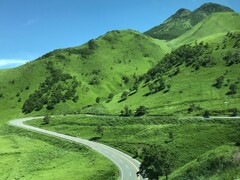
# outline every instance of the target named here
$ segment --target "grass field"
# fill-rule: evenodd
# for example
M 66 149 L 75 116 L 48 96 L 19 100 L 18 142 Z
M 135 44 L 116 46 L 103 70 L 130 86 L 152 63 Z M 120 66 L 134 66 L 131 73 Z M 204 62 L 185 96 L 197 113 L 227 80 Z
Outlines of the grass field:
M 1 121 L 0 128 L 0 169 L 0 179 L 51 179 L 55 180 L 62 179 L 111 179 L 118 179 L 118 170 L 112 162 L 96 152 L 84 146 L 76 144 L 55 138 L 31 132 L 6 125 L 2 122 L 7 122 L 8 119 Z
M 42 125 L 42 121 L 40 120 L 29 121 L 28 124 L 34 125 L 43 128 L 58 132 L 88 139 L 94 139 L 98 141 L 114 147 L 126 152 L 135 157 L 141 158 L 141 149 L 146 146 L 153 144 L 158 144 L 167 147 L 177 154 L 177 158 L 174 169 L 176 170 L 193 161 L 202 155 L 223 145 L 232 146 L 234 142 L 239 136 L 240 124 L 239 120 L 218 120 L 208 119 L 210 120 L 202 119 L 181 119 L 170 117 L 151 117 L 135 118 L 103 117 L 91 117 L 83 115 L 79 115 L 75 116 L 54 117 L 48 125 Z M 100 137 L 96 130 L 98 126 L 102 126 L 104 130 L 103 137 Z M 169 143 L 169 132 L 173 133 L 173 141 Z

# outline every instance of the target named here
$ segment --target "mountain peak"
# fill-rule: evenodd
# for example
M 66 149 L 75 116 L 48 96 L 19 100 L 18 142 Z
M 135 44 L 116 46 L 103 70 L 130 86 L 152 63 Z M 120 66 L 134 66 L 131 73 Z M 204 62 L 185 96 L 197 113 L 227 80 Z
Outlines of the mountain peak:
M 213 3 L 206 3 L 201 6 L 195 10 L 191 12 L 190 10 L 183 8 L 179 9 L 175 14 L 170 17 L 163 23 L 145 32 L 144 34 L 148 35 L 154 38 L 167 40 L 171 40 L 176 38 L 183 34 L 205 18 L 213 13 L 218 12 L 235 12 L 230 8 L 219 4 Z
M 174 17 L 181 17 L 179 18 L 184 17 L 185 17 L 189 15 L 191 12 L 190 10 L 183 8 L 179 9 L 173 16 Z
M 210 3 L 206 3 L 201 6 L 194 11 L 197 12 L 199 11 L 209 14 L 216 12 L 233 12 L 235 11 L 230 8 L 216 3 L 214 3 L 208 2 Z

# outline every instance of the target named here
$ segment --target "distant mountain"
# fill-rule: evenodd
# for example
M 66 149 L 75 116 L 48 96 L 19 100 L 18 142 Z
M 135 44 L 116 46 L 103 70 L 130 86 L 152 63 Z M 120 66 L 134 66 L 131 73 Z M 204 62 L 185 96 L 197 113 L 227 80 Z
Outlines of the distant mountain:
M 208 39 L 212 39 L 222 34 L 225 34 L 230 31 L 239 31 L 240 29 L 240 23 L 235 23 L 239 21 L 240 17 L 240 13 L 230 12 L 221 12 L 219 13 L 215 13 L 210 15 L 192 28 L 188 31 L 179 37 L 170 41 L 169 43 L 170 43 L 172 47 L 177 47 L 180 45 L 191 43 L 195 41 L 195 40 L 202 41 L 208 41 Z
M 221 5 L 213 3 L 206 3 L 192 12 L 190 10 L 186 9 L 181 9 L 179 10 L 162 24 L 159 25 L 145 32 L 144 34 L 148 35 L 154 38 L 167 40 L 171 40 L 176 38 L 183 34 L 194 26 L 205 18 L 213 13 L 218 12 L 234 12 L 231 8 Z

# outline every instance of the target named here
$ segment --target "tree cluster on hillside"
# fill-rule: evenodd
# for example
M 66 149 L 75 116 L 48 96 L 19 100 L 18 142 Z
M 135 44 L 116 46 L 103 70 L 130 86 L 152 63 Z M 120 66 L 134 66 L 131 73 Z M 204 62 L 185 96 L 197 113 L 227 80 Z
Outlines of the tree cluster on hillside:
M 123 108 L 124 109 L 120 111 L 120 116 L 122 116 L 129 117 L 133 115 L 135 116 L 139 116 L 137 117 L 145 115 L 147 112 L 147 108 L 144 106 L 142 105 L 140 106 L 136 109 L 134 113 L 133 112 L 128 106 L 126 106 Z
M 79 85 L 79 84 L 75 77 L 73 77 L 69 74 L 68 73 L 64 73 L 59 69 L 55 68 L 52 61 L 49 61 L 46 65 L 46 67 L 50 74 L 51 75 L 47 77 L 44 82 L 40 84 L 39 88 L 32 94 L 29 97 L 24 103 L 22 108 L 22 112 L 25 113 L 29 113 L 33 111 L 38 111 L 42 109 L 45 104 L 47 106 L 45 107 L 49 110 L 53 109 L 55 105 L 61 102 L 61 101 L 64 102 L 71 99 L 75 102 L 77 102 L 78 98 L 76 94 L 76 89 Z
M 240 62 L 240 60 L 239 51 L 231 52 L 229 51 L 224 57 L 223 59 L 226 61 L 226 65 L 229 66 L 233 65 L 234 64 L 239 64 Z
M 151 83 L 149 83 L 148 87 L 150 92 L 152 93 L 152 94 L 160 91 L 164 89 L 165 89 L 166 86 L 164 81 L 162 77 L 158 78 L 160 79 L 155 80 Z
M 98 77 L 96 76 L 94 76 L 89 82 L 90 85 L 99 85 L 101 83 Z
M 166 83 L 163 78 L 163 76 L 168 75 L 168 77 L 172 77 L 177 75 L 181 72 L 179 66 L 183 65 L 187 67 L 191 67 L 197 70 L 202 67 L 211 67 L 215 65 L 216 64 L 214 59 L 211 54 L 212 53 L 212 49 L 210 48 L 208 43 L 205 43 L 201 42 L 199 43 L 195 43 L 195 45 L 185 45 L 181 46 L 169 54 L 166 54 L 164 58 L 157 64 L 152 68 L 145 74 L 137 78 L 135 78 L 135 85 L 139 85 L 142 81 L 143 82 L 147 85 L 148 85 L 149 91 L 148 95 L 151 94 L 158 92 L 165 89 L 167 86 L 168 88 L 166 92 L 170 90 L 170 86 L 166 85 Z
M 176 68 L 176 74 L 178 74 L 180 70 L 177 70 L 177 67 L 181 65 L 185 65 L 186 67 L 191 66 L 196 70 L 200 68 L 201 67 L 211 67 L 215 65 L 215 61 L 211 55 L 211 51 L 207 42 L 205 45 L 202 41 L 198 44 L 193 45 L 195 46 L 188 45 L 184 45 L 175 50 L 169 54 L 165 55 L 165 56 L 157 65 L 152 68 L 142 77 L 139 79 L 145 79 L 146 82 L 159 78 L 164 75 L 169 71 L 174 68 Z
M 239 49 L 240 47 L 240 33 L 238 32 L 228 32 L 226 36 L 228 38 L 231 40 L 233 40 L 233 48 Z

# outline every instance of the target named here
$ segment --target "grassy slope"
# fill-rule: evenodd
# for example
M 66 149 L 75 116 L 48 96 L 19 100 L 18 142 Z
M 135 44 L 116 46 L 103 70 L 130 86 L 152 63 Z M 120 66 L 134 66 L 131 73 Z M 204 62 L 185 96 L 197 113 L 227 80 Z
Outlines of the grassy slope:
M 207 17 L 202 21 L 178 38 L 174 39 L 175 40 L 170 41 L 170 43 L 173 47 L 177 47 L 180 45 L 184 44 L 191 43 L 197 40 L 200 41 L 205 40 L 209 38 L 211 39 L 229 31 L 231 31 L 240 30 L 240 25 L 239 21 L 240 15 L 239 13 L 229 12 L 225 12 L 223 13 L 215 13 Z
M 228 114 L 227 109 L 238 108 L 240 100 L 238 94 L 231 96 L 226 95 L 229 89 L 228 84 L 238 82 L 239 75 L 238 70 L 240 66 L 239 64 L 230 66 L 226 66 L 223 57 L 229 52 L 238 52 L 238 50 L 234 48 L 232 40 L 227 41 L 227 45 L 225 49 L 223 49 L 223 42 L 228 31 L 231 30 L 239 30 L 240 28 L 238 21 L 240 17 L 239 14 L 233 13 L 218 13 L 212 15 L 201 23 L 195 26 L 193 31 L 191 31 L 171 42 L 172 43 L 180 45 L 184 38 L 189 43 L 194 43 L 193 40 L 202 41 L 207 42 L 213 50 L 212 52 L 212 56 L 217 64 L 210 68 L 201 68 L 197 71 L 190 67 L 180 66 L 180 73 L 176 76 L 171 77 L 165 76 L 164 78 L 167 84 L 171 84 L 171 90 L 167 93 L 159 92 L 144 98 L 145 94 L 149 92 L 148 86 L 139 88 L 137 93 L 129 97 L 124 101 L 118 104 L 121 94 L 115 96 L 112 102 L 102 104 L 113 113 L 119 113 L 122 108 L 127 105 L 134 110 L 140 105 L 144 105 L 149 108 L 149 113 L 154 114 L 187 114 L 187 110 L 191 104 L 199 104 L 203 109 L 207 109 L 211 111 L 217 111 L 213 114 L 223 113 L 221 114 Z M 224 86 L 220 89 L 215 88 L 212 86 L 215 82 L 216 78 L 222 75 L 225 77 Z M 222 27 L 225 21 L 227 24 L 226 28 Z M 202 114 L 202 112 L 195 112 L 195 114 Z M 229 78 L 229 83 L 225 81 Z M 214 34 L 215 31 L 220 33 Z M 215 24 L 214 29 L 212 23 Z M 203 35 L 201 31 L 205 32 Z M 218 50 L 215 49 L 219 46 Z
M 233 10 L 229 8 L 228 7 L 213 3 L 206 3 L 201 6 L 192 12 L 186 9 L 181 9 L 179 10 L 173 15 L 169 18 L 163 23 L 151 29 L 144 33 L 145 34 L 158 39 L 172 40 L 180 36 L 186 32 L 190 29 L 192 29 L 195 25 L 203 20 L 203 19 L 216 12 L 233 12 Z
M 188 163 L 184 166 L 175 171 L 170 177 L 170 179 L 179 179 L 177 180 L 184 179 L 193 179 L 191 178 L 198 179 L 206 178 L 209 179 L 238 179 L 240 176 L 240 165 L 239 167 L 240 162 L 239 157 L 240 151 L 238 147 L 224 145 L 219 147 L 204 154 L 200 156 L 196 159 Z
M 181 167 L 188 163 L 190 163 L 204 154 L 220 146 L 231 144 L 235 139 L 239 137 L 239 121 L 233 120 L 228 120 L 184 119 L 178 119 L 169 117 L 141 118 L 130 118 L 108 117 L 91 117 L 83 115 L 74 116 L 57 117 L 52 120 L 49 125 L 41 125 L 42 121 L 40 120 L 35 120 L 27 123 L 43 128 L 88 139 L 91 139 L 100 135 L 96 133 L 97 126 L 102 125 L 104 130 L 103 137 L 98 140 L 99 141 L 115 147 L 127 152 L 134 156 L 137 154 L 141 158 L 141 148 L 147 145 L 153 144 L 157 144 L 169 147 L 174 152 L 177 154 L 177 158 L 174 169 L 181 168 L 175 174 L 182 174 Z M 165 141 L 169 140 L 168 135 L 169 131 L 173 133 L 173 142 L 166 144 Z M 196 172 L 196 177 L 200 172 Z M 213 169 L 212 171 L 216 173 Z
M 77 95 L 79 95 L 79 99 L 77 103 L 70 101 L 58 104 L 52 113 L 62 113 L 66 112 L 71 113 L 79 110 L 79 107 L 94 104 L 96 97 L 107 98 L 110 93 L 116 94 L 131 86 L 133 79 L 133 75 L 139 75 L 144 73 L 166 54 L 170 49 L 164 42 L 152 39 L 137 32 L 129 30 L 117 31 L 110 32 L 105 35 L 100 37 L 93 42 L 99 47 L 94 49 L 90 55 L 83 57 L 78 53 L 71 53 L 69 49 L 63 49 L 51 52 L 49 56 L 45 56 L 37 60 L 17 68 L 1 72 L 0 81 L 0 92 L 5 97 L 0 99 L 1 114 L 5 115 L 10 112 L 20 116 L 21 112 L 20 110 L 26 98 L 38 88 L 39 84 L 45 80 L 49 73 L 47 72 L 45 62 L 49 61 L 53 61 L 55 67 L 63 70 L 63 72 L 67 72 L 76 77 L 81 84 L 77 90 Z M 89 85 L 89 81 L 95 77 L 96 76 L 101 83 L 98 85 Z M 123 75 L 127 76 L 129 80 L 128 84 L 124 84 L 122 79 Z M 72 48 L 76 50 L 87 48 L 88 44 L 84 44 L 83 46 Z M 45 107 L 40 113 L 36 112 L 31 114 L 33 115 L 46 113 Z M 93 70 L 98 70 L 101 72 L 98 75 L 94 75 Z M 19 97 L 15 97 L 17 93 L 21 93 Z M 30 86 L 29 90 L 25 90 L 27 86 Z M 59 58 L 59 56 L 64 56 L 64 59 Z M 17 102 L 19 98 L 21 98 L 21 102 Z
M 13 127 L 1 126 L 0 133 L 0 141 L 1 145 L 0 150 L 0 156 L 1 160 L 0 165 L 0 179 L 44 179 L 48 178 L 55 179 L 64 179 L 68 178 L 73 179 L 117 179 L 117 168 L 108 160 L 104 157 L 80 145 L 76 145 L 72 143 L 50 137 L 39 135 L 35 133 L 30 133 L 23 130 L 20 130 Z
M 186 9 L 181 9 L 178 11 L 172 16 L 165 21 L 164 22 L 164 23 L 157 26 L 143 33 L 149 36 L 157 39 L 161 39 L 170 40 L 176 38 L 194 26 L 190 23 L 189 14 L 192 12 Z

